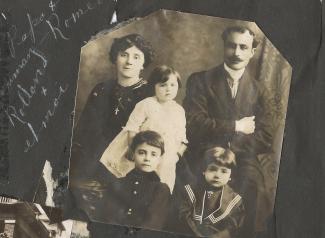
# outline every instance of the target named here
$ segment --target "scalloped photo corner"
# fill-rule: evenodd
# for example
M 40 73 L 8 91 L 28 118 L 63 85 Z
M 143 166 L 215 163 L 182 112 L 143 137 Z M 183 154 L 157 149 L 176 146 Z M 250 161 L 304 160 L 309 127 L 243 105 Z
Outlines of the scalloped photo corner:
M 82 211 L 82 217 L 94 221 L 197 236 L 230 237 L 251 237 L 264 232 L 273 215 L 276 190 L 292 69 L 290 65 L 258 26 L 252 22 L 165 10 L 161 10 L 143 18 L 130 21 L 96 37 L 81 49 L 70 164 L 69 184 L 76 211 Z

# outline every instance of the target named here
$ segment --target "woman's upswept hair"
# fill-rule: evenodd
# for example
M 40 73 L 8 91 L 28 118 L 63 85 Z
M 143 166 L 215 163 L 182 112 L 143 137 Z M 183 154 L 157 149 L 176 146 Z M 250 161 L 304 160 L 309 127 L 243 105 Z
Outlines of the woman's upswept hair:
M 115 38 L 112 44 L 109 54 L 109 58 L 111 62 L 111 63 L 115 64 L 116 62 L 117 56 L 119 52 L 124 51 L 134 46 L 136 47 L 143 52 L 145 60 L 144 65 L 144 67 L 146 67 L 153 61 L 154 57 L 154 51 L 150 43 L 144 39 L 141 35 L 137 34 L 130 34 L 119 38 Z

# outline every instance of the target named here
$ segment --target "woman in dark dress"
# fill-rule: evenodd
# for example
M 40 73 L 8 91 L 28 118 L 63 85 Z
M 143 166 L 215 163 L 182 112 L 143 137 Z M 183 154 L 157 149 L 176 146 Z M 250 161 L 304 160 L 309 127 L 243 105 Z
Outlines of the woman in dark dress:
M 126 123 L 136 103 L 149 96 L 149 91 L 147 88 L 146 82 L 141 76 L 142 70 L 148 66 L 153 60 L 153 51 L 151 45 L 141 36 L 137 34 L 131 34 L 114 40 L 109 53 L 109 59 L 116 68 L 116 77 L 96 85 L 89 96 L 86 104 L 75 129 L 73 138 L 70 165 L 70 187 L 78 207 L 86 213 L 89 218 L 96 218 L 96 210 L 101 209 L 96 207 L 96 200 L 100 199 L 100 192 L 111 175 L 107 169 L 103 167 L 99 161 L 100 157 L 105 149 Z

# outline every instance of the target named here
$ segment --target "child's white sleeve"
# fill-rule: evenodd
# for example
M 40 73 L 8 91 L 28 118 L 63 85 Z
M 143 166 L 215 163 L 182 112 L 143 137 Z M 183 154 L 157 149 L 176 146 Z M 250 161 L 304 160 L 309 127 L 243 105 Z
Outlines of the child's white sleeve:
M 125 127 L 124 126 L 124 130 L 128 131 L 137 132 L 135 133 L 139 132 L 142 125 L 145 121 L 147 116 L 146 115 L 146 102 L 147 101 L 143 100 L 136 104 L 136 105 L 134 109 L 130 115 L 127 123 Z
M 184 109 L 180 106 L 179 119 L 178 133 L 180 140 L 180 142 L 182 142 L 186 144 L 188 143 L 188 141 L 186 135 L 186 120 L 185 113 Z

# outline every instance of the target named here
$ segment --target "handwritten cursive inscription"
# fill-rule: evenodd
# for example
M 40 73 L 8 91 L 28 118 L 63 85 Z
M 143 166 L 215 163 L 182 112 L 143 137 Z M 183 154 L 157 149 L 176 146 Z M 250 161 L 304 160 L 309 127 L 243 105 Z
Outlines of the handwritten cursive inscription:
M 27 65 L 30 62 L 31 56 L 34 56 L 42 60 L 43 64 L 43 68 L 46 68 L 48 62 L 44 54 L 39 50 L 35 48 L 29 48 L 27 53 L 26 56 L 20 59 L 20 62 L 17 67 L 14 71 L 8 78 L 8 80 L 6 84 L 9 90 L 13 83 L 16 79 L 17 79 L 22 71 Z
M 13 99 L 7 107 L 2 109 L 9 121 L 10 126 L 16 130 L 23 130 L 28 133 L 21 133 L 26 136 L 23 151 L 28 152 L 40 142 L 42 132 L 49 128 L 49 125 L 62 103 L 63 97 L 69 88 L 69 84 L 64 84 L 50 78 L 47 71 L 49 66 L 56 63 L 51 56 L 46 54 L 48 45 L 60 41 L 68 41 L 73 37 L 72 32 L 73 28 L 81 19 L 86 17 L 91 12 L 99 8 L 105 2 L 102 0 L 89 0 L 84 5 L 74 9 L 63 17 L 56 11 L 64 1 L 58 0 L 49 0 L 48 8 L 38 14 L 25 13 L 25 27 L 20 27 L 16 25 L 11 25 L 7 33 L 9 53 L 15 65 L 9 74 L 5 85 Z M 48 101 L 48 106 L 44 108 L 38 108 L 39 96 L 46 100 L 40 105 L 46 105 Z M 56 96 L 52 98 L 48 97 L 53 94 L 53 90 L 57 90 Z
M 33 136 L 31 139 L 27 139 L 26 142 L 26 146 L 24 150 L 24 152 L 28 152 L 35 144 L 39 142 L 39 136 L 42 131 L 42 130 L 47 128 L 47 125 L 52 117 L 55 115 L 56 110 L 59 105 L 60 100 L 63 94 L 67 91 L 68 87 L 68 85 L 67 84 L 64 88 L 61 86 L 59 86 L 59 92 L 57 96 L 54 99 L 51 106 L 50 107 L 46 112 L 40 125 L 38 129 L 36 131 L 34 128 L 30 123 L 27 123 L 27 125 L 31 132 Z
M 69 17 L 63 19 L 54 11 L 57 7 L 60 1 L 54 2 L 52 1 L 48 4 L 51 11 L 49 14 L 41 13 L 37 17 L 33 17 L 27 12 L 26 16 L 29 28 L 27 31 L 19 32 L 16 25 L 12 25 L 7 35 L 9 40 L 8 42 L 11 55 L 14 59 L 16 56 L 16 46 L 22 45 L 23 43 L 27 43 L 27 40 L 30 39 L 30 43 L 34 45 L 40 45 L 50 37 L 56 40 L 68 40 L 70 39 L 65 32 L 67 30 L 71 28 L 72 24 L 76 24 L 81 18 L 86 16 L 90 12 L 98 8 L 103 4 L 103 0 L 96 0 L 95 2 L 89 1 L 86 3 L 84 8 L 74 9 L 71 13 Z M 42 29 L 42 32 L 37 32 L 38 28 L 44 27 L 44 24 L 47 29 L 47 31 Z
M 53 100 L 49 106 L 49 108 L 44 115 L 42 120 L 38 129 L 34 129 L 36 128 L 31 122 L 24 118 L 24 116 L 19 112 L 17 110 L 14 106 L 10 105 L 8 110 L 6 111 L 6 115 L 7 115 L 12 126 L 15 127 L 17 123 L 24 126 L 30 132 L 30 136 L 31 138 L 26 139 L 26 145 L 24 151 L 24 152 L 28 152 L 35 144 L 39 142 L 39 138 L 42 131 L 42 130 L 46 129 L 48 124 L 50 120 L 55 114 L 60 103 L 62 96 L 68 89 L 68 84 L 63 87 L 60 85 L 58 90 L 58 94 Z

